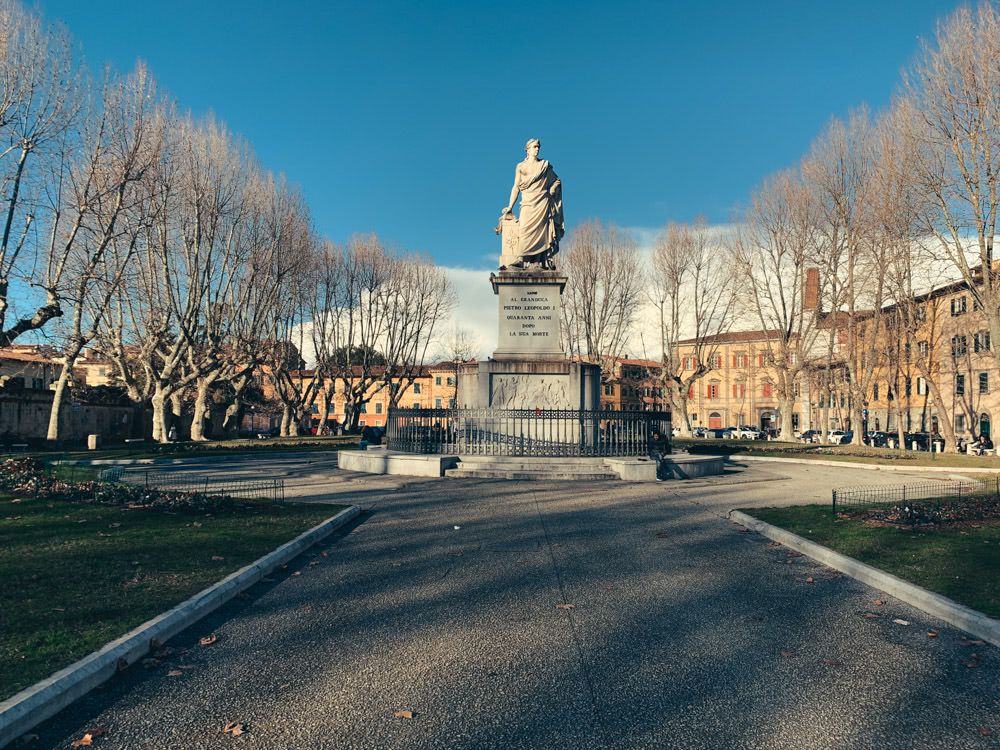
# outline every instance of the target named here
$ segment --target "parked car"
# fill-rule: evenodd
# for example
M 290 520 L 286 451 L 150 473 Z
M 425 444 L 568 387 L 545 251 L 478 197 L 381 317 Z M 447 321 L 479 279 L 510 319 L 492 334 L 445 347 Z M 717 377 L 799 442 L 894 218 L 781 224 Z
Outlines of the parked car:
M 844 436 L 846 432 L 842 430 L 830 430 L 827 435 L 827 442 L 834 444 L 841 443 Z
M 705 437 L 719 439 L 721 439 L 727 436 L 727 434 L 731 428 L 721 429 L 723 428 L 707 428 L 705 431 Z
M 707 437 L 708 429 L 704 427 L 695 427 L 692 431 L 693 437 L 698 438 L 703 438 Z
M 843 433 L 840 439 L 840 444 L 850 444 L 853 439 L 853 431 L 847 431 Z
M 674 426 L 672 429 L 672 434 L 675 438 L 681 434 L 681 428 L 678 426 Z
M 871 431 L 866 434 L 865 441 L 869 446 L 881 448 L 888 447 L 889 440 L 895 438 L 895 434 L 882 431 Z
M 736 439 L 745 439 L 756 440 L 761 438 L 761 433 L 755 426 L 745 425 L 737 428 L 733 433 Z
M 809 443 L 816 443 L 820 442 L 821 435 L 822 433 L 817 430 L 811 429 L 800 433 L 799 438 L 801 441 Z

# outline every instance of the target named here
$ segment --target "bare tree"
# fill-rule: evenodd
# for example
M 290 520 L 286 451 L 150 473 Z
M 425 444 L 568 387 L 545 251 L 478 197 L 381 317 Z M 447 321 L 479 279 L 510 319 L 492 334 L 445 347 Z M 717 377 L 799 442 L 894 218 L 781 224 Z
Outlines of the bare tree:
M 692 429 L 688 404 L 698 381 L 711 371 L 711 363 L 717 351 L 721 334 L 728 331 L 734 320 L 735 306 L 734 266 L 729 252 L 724 248 L 719 236 L 712 232 L 701 219 L 692 225 L 671 222 L 657 239 L 653 251 L 647 295 L 657 314 L 659 337 L 663 361 L 662 378 L 674 415 L 680 414 L 681 420 L 674 420 L 683 435 L 690 436 Z M 677 347 L 680 341 L 688 339 L 693 351 L 692 367 L 685 369 Z
M 967 284 L 975 301 L 982 307 L 993 341 L 1000 341 L 1000 270 L 994 257 L 1000 199 L 1000 13 L 992 3 L 982 2 L 976 11 L 962 6 L 939 26 L 933 43 L 926 44 L 905 81 L 904 92 L 909 105 L 908 134 L 915 144 L 913 179 L 920 196 L 918 218 L 932 252 L 945 255 Z M 1000 352 L 994 348 L 994 357 L 1000 363 Z
M 563 297 L 561 327 L 567 350 L 571 355 L 602 365 L 602 379 L 613 379 L 617 361 L 623 356 L 640 307 L 643 284 L 642 269 L 635 241 L 629 234 L 612 225 L 604 226 L 598 221 L 589 221 L 578 226 L 568 238 L 563 256 L 562 269 L 569 279 Z
M 61 192 L 69 158 L 76 146 L 75 118 L 82 99 L 81 77 L 73 61 L 68 34 L 58 28 L 45 26 L 36 15 L 26 12 L 16 1 L 4 0 L 0 5 L 0 187 L 5 205 L 0 225 L 0 347 L 8 346 L 19 336 L 39 328 L 63 314 L 62 303 L 63 280 L 81 212 L 65 224 L 60 213 L 64 207 Z M 48 225 L 48 239 L 39 236 L 34 227 Z M 11 306 L 17 298 L 25 308 L 17 314 Z
M 765 333 L 764 346 L 769 364 L 775 376 L 775 389 L 779 405 L 781 438 L 792 438 L 792 415 L 795 398 L 814 351 L 819 333 L 816 314 L 819 294 L 819 277 L 812 239 L 816 222 L 814 206 L 798 172 L 789 170 L 768 179 L 753 195 L 737 232 L 736 259 L 751 295 L 741 298 L 749 304 L 749 313 Z M 812 287 L 807 290 L 807 277 L 812 274 Z
M 83 150 L 78 161 L 69 169 L 69 201 L 79 218 L 74 241 L 65 248 L 65 272 L 69 288 L 59 294 L 63 310 L 71 313 L 65 337 L 62 367 L 55 385 L 48 429 L 48 440 L 60 439 L 59 418 L 66 389 L 81 352 L 95 337 L 114 294 L 121 283 L 133 256 L 143 227 L 145 194 L 143 178 L 158 157 L 164 120 L 157 108 L 154 86 L 145 69 L 141 67 L 124 79 L 112 77 L 105 86 L 100 107 L 84 130 Z

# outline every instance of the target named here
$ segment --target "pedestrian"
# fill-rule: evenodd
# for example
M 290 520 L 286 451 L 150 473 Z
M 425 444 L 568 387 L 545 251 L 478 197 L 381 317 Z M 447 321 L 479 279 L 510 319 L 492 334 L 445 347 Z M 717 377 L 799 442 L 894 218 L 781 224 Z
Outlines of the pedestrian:
M 176 426 L 172 425 L 168 432 L 168 442 L 177 442 L 177 433 Z
M 663 477 L 663 458 L 667 453 L 669 448 L 666 440 L 658 430 L 653 430 L 650 437 L 648 452 L 649 458 L 657 462 L 656 471 L 656 481 L 662 481 Z

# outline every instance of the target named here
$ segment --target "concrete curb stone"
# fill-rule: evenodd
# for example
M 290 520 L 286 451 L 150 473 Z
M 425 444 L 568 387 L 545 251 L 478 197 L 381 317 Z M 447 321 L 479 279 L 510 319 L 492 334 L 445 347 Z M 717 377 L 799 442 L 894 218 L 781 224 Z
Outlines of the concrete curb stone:
M 118 670 L 139 660 L 151 649 L 152 642 L 164 643 L 260 580 L 267 574 L 300 554 L 358 516 L 362 510 L 357 506 L 350 506 L 337 514 L 169 610 L 148 621 L 89 655 L 0 703 L 0 748 L 4 747 L 113 676 Z
M 815 459 L 781 458 L 777 457 L 749 456 L 739 454 L 729 455 L 730 462 L 750 461 L 784 463 L 790 463 L 841 468 L 858 468 L 878 471 L 899 472 L 907 473 L 914 472 L 930 472 L 953 473 L 961 472 L 995 474 L 1000 473 L 1000 468 L 988 468 L 945 466 L 936 467 L 920 466 L 895 466 L 844 461 L 831 461 Z
M 732 510 L 728 515 L 731 520 L 766 537 L 896 598 L 994 645 L 1000 647 L 1000 621 L 902 579 L 894 575 L 878 569 L 736 510 Z

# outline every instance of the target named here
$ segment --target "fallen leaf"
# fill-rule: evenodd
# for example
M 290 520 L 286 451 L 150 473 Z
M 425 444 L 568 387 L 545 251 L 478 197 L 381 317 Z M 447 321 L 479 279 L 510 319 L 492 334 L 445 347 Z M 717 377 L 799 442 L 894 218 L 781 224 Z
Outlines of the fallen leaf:
M 814 579 L 812 576 L 808 576 L 805 580 L 805 583 L 810 584 L 814 583 Z
M 292 576 L 301 576 L 301 571 L 296 571 L 292 573 Z
M 202 646 L 209 646 L 217 642 L 217 638 L 218 638 L 216 634 L 212 634 L 200 638 L 198 643 Z
M 767 544 L 768 549 L 769 548 L 777 548 L 781 546 L 781 544 L 777 542 L 772 541 Z
M 244 733 L 245 727 L 243 723 L 235 722 L 227 722 L 223 729 L 223 733 L 230 734 L 233 736 L 239 736 Z
M 182 664 L 177 666 L 177 668 L 181 670 L 189 670 L 194 669 L 194 665 L 188 664 Z
M 938 637 L 939 633 L 935 630 L 931 629 L 927 631 L 927 636 L 930 637 Z
M 454 528 L 454 530 L 460 530 L 461 528 L 461 526 L 456 525 L 452 528 Z
M 194 528 L 198 528 L 202 527 L 202 523 L 198 522 L 194 522 L 191 524 Z
M 992 735 L 992 731 L 990 728 L 983 726 L 979 726 L 977 732 L 982 736 L 986 737 Z
M 576 608 L 576 604 L 563 603 L 559 603 L 554 606 L 558 609 L 567 610 Z
M 290 685 L 289 683 L 286 683 L 279 686 L 279 689 L 286 689 L 291 686 Z
M 967 660 L 960 660 L 960 664 L 961 664 L 967 668 L 974 668 L 978 667 L 978 661 L 977 657 L 974 653 L 971 658 Z
M 978 639 L 967 639 L 963 637 L 959 641 L 965 646 L 982 646 L 986 645 L 984 640 Z
M 894 623 L 902 626 L 906 626 L 910 625 L 910 622 L 899 618 L 897 618 L 893 620 Z
M 121 523 L 118 522 L 110 524 L 110 528 L 119 528 L 123 525 Z
M 61 613 L 66 611 L 65 608 L 57 607 L 52 609 L 53 612 L 59 612 Z
M 659 539 L 667 538 L 669 537 L 669 533 L 665 531 L 662 531 L 655 534 L 656 538 L 661 538 Z
M 843 662 L 838 660 L 834 659 L 823 658 L 825 659 L 821 659 L 821 663 L 827 666 L 834 667 L 838 667 L 843 666 Z
M 781 650 L 780 654 L 782 657 L 791 658 L 797 656 L 797 652 L 793 650 Z
M 93 739 L 92 734 L 86 733 L 79 739 L 75 740 L 71 742 L 71 747 L 75 748 L 89 746 L 93 745 Z
M 877 599 L 872 602 L 876 606 L 882 606 L 885 604 L 885 600 Z
M 149 670 L 154 669 L 160 665 L 160 660 L 155 658 L 150 657 L 142 660 L 142 665 L 145 669 Z
M 413 719 L 415 714 L 410 710 L 405 709 L 401 709 L 394 712 L 394 717 L 402 719 Z
M 870 619 L 876 619 L 880 617 L 878 614 L 870 612 L 865 612 L 864 614 L 863 612 L 863 617 Z
M 214 554 L 211 558 L 212 561 L 224 561 L 226 557 L 215 555 Z
M 326 551 L 322 552 L 321 551 L 321 556 L 324 557 L 328 557 L 328 552 L 324 552 Z
M 802 556 L 802 553 L 795 551 L 789 551 L 787 554 L 788 557 L 793 558 L 797 558 Z
M 170 669 L 166 674 L 166 676 L 171 677 L 178 677 L 183 675 L 183 672 L 179 669 Z

